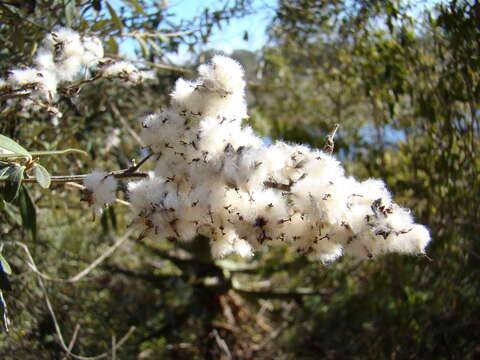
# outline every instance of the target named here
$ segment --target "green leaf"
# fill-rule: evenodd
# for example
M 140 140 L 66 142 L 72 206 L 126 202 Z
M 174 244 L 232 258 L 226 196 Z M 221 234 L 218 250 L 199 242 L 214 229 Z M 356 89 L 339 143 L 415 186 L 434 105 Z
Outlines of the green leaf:
M 143 15 L 147 15 L 143 8 L 138 2 L 137 0 L 126 0 L 126 1 L 130 7 L 134 9 L 137 12 Z
M 104 211 L 101 216 L 100 221 L 102 228 L 104 234 L 108 234 L 109 230 L 109 225 L 107 212 L 105 211 Z
M 16 142 L 8 137 L 1 134 L 0 135 L 0 148 L 8 151 L 9 152 L 20 154 L 25 156 L 29 158 L 31 158 L 31 156 L 29 152 L 24 148 Z
M 110 2 L 106 2 L 107 7 L 112 19 L 114 24 L 117 30 L 118 29 L 121 33 L 123 30 L 123 25 L 121 20 L 114 9 L 113 8 L 109 3 Z
M 112 207 L 111 205 L 107 210 L 109 215 L 111 224 L 114 231 L 118 230 L 117 229 L 117 220 L 113 205 Z
M 5 206 L 3 210 L 9 215 L 9 217 L 18 225 L 22 225 L 22 221 L 21 218 L 17 212 L 17 209 L 9 203 L 5 202 L 4 203 Z
M 119 50 L 119 47 L 117 42 L 113 36 L 110 36 L 107 42 L 107 48 L 108 52 L 115 54 L 118 54 Z
M 108 19 L 101 19 L 94 23 L 91 27 L 91 31 L 100 31 L 104 29 L 110 22 Z
M 146 42 L 145 41 L 142 37 L 138 36 L 136 36 L 135 39 L 137 40 L 141 47 L 143 54 L 141 54 L 145 57 L 148 57 L 150 53 L 149 49 Z
M 19 192 L 24 175 L 25 166 L 22 166 L 15 165 L 10 167 L 5 174 L 7 177 L 5 184 L 3 188 L 3 196 L 5 201 L 10 202 L 14 200 L 17 196 Z
M 32 240 L 36 240 L 36 210 L 34 204 L 26 187 L 22 185 L 22 189 L 19 196 L 18 200 L 18 204 L 22 221 L 22 224 L 25 231 L 31 238 Z
M 0 254 L 0 262 L 1 270 L 8 275 L 11 275 L 12 273 L 12 272 L 11 268 L 9 264 L 4 257 Z
M 42 165 L 38 164 L 36 164 L 33 170 L 34 175 L 37 181 L 41 187 L 46 189 L 50 187 L 51 181 L 51 177 L 49 173 Z
M 75 0 L 65 0 L 64 3 L 66 25 L 67 27 L 71 27 L 73 23 L 73 20 L 75 16 Z
M 160 47 L 155 41 L 156 40 L 151 39 L 147 39 L 147 41 L 150 45 L 156 52 L 156 53 L 160 54 L 162 53 L 162 49 Z
M 3 177 L 6 172 L 8 171 L 9 167 L 13 166 L 12 164 L 3 162 L 0 162 L 0 177 Z

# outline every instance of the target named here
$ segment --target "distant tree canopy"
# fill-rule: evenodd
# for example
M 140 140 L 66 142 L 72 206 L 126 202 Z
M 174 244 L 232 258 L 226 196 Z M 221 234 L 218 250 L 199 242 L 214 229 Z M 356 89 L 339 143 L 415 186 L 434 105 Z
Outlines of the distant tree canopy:
M 476 0 L 431 2 L 424 9 L 415 1 L 385 0 L 279 0 L 269 30 L 270 42 L 257 54 L 239 49 L 232 54 L 247 67 L 250 123 L 265 136 L 265 141 L 280 139 L 321 148 L 336 122 L 341 125 L 335 139 L 335 153 L 348 164 L 349 173 L 361 178 L 383 177 L 399 203 L 411 208 L 417 220 L 431 228 L 433 241 L 427 253 L 433 261 L 390 255 L 368 262 L 356 263 L 347 258 L 335 264 L 326 265 L 307 257 L 299 257 L 286 247 L 258 254 L 248 263 L 233 257 L 214 262 L 208 255 L 208 244 L 202 237 L 190 244 L 174 246 L 149 240 L 123 242 L 116 248 L 130 221 L 123 206 L 113 206 L 94 222 L 88 206 L 79 202 L 80 192 L 62 185 L 52 185 L 49 191 L 24 183 L 17 201 L 0 209 L 0 239 L 3 257 L 11 264 L 10 291 L 3 290 L 11 322 L 9 334 L 0 334 L 0 355 L 5 359 L 48 359 L 64 357 L 52 319 L 43 299 L 47 291 L 67 344 L 71 338 L 74 354 L 93 355 L 112 350 L 112 335 L 117 342 L 134 325 L 136 329 L 116 352 L 117 358 L 228 359 L 372 358 L 473 359 L 479 356 L 478 341 L 480 329 L 476 316 L 480 307 L 479 268 L 480 246 L 477 240 L 480 221 L 479 99 L 480 5 Z M 45 0 L 29 1 L 0 1 L 0 70 L 27 65 L 46 33 L 65 25 L 85 35 L 94 34 L 104 39 L 107 55 L 118 59 L 124 46 L 135 49 L 141 67 L 155 71 L 154 80 L 131 88 L 104 80 L 82 87 L 78 98 L 60 97 L 57 105 L 64 115 L 59 119 L 42 110 L 29 111 L 21 106 L 21 99 L 0 97 L 0 131 L 30 150 L 78 148 L 88 152 L 89 158 L 74 154 L 42 158 L 39 162 L 54 175 L 89 173 L 92 169 L 126 169 L 145 155 L 138 142 L 139 118 L 166 105 L 175 78 L 191 75 L 195 69 L 168 62 L 167 55 L 185 46 L 195 51 L 199 42 L 207 43 L 213 31 L 233 17 L 246 16 L 255 10 L 255 2 L 244 0 L 225 2 L 221 11 L 206 10 L 192 20 L 172 15 L 167 1 Z M 39 271 L 55 278 L 70 279 L 113 246 L 117 250 L 80 281 L 71 283 L 45 280 L 43 289 L 18 242 L 28 247 Z M 197 54 L 200 64 L 208 54 Z

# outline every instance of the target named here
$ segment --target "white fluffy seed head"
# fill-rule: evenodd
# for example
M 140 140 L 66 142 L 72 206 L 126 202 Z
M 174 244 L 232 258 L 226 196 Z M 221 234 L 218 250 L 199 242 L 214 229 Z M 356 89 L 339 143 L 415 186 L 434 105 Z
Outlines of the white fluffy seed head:
M 96 37 L 84 37 L 82 43 L 84 50 L 82 58 L 82 64 L 86 66 L 92 66 L 96 64 L 104 55 L 104 51 L 103 46 L 100 40 Z
M 14 87 L 20 87 L 28 85 L 38 84 L 40 82 L 43 75 L 38 69 L 34 68 L 26 68 L 24 69 L 14 69 L 9 71 L 9 75 L 7 79 L 8 83 L 9 83 Z
M 423 253 L 431 238 L 425 227 L 415 224 L 409 212 L 392 202 L 391 195 L 382 181 L 373 179 L 361 182 L 346 176 L 342 167 L 336 158 L 322 151 L 303 146 L 277 142 L 267 146 L 249 127 L 242 127 L 241 120 L 246 114 L 243 73 L 238 63 L 223 56 L 216 56 L 210 64 L 199 67 L 200 77 L 194 81 L 178 80 L 172 93 L 171 108 L 145 118 L 141 138 L 155 154 L 155 169 L 150 178 L 129 186 L 131 204 L 139 222 L 159 235 L 186 241 L 198 234 L 209 237 L 213 256 L 220 257 L 233 253 L 249 257 L 254 249 L 290 243 L 301 254 L 311 254 L 323 262 L 332 261 L 345 254 L 365 259 L 388 252 Z
M 136 66 L 129 62 L 125 61 L 121 61 L 105 66 L 102 70 L 102 75 L 108 79 L 112 79 L 119 78 L 127 82 L 130 82 L 135 84 L 143 81 L 143 77 L 142 73 Z
M 101 212 L 101 209 L 106 205 L 112 204 L 116 198 L 115 194 L 118 184 L 116 179 L 111 175 L 103 171 L 96 170 L 86 176 L 83 182 L 85 187 L 88 192 L 88 199 L 94 207 L 97 212 Z

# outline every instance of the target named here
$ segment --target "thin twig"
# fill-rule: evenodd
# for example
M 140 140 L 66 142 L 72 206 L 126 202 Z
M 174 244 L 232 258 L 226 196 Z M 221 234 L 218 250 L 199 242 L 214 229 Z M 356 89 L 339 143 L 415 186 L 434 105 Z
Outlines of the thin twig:
M 108 57 L 115 58 L 115 59 L 127 61 L 135 63 L 139 63 L 163 70 L 168 70 L 182 73 L 187 74 L 193 74 L 192 70 L 171 65 L 163 64 L 159 64 L 152 62 L 144 60 L 138 59 L 134 59 L 123 56 L 121 56 L 113 54 L 108 54 L 107 53 Z
M 158 33 L 141 32 L 135 31 L 127 33 L 122 33 L 117 36 L 124 37 L 142 37 L 149 38 L 170 37 L 177 37 L 185 35 L 188 35 L 200 30 L 201 29 L 194 29 L 190 30 L 176 32 L 164 33 Z
M 24 249 L 27 255 L 28 261 L 26 262 L 30 269 L 40 277 L 46 280 L 58 282 L 70 283 L 74 283 L 79 281 L 87 275 L 108 257 L 113 254 L 113 252 L 125 242 L 127 241 L 133 230 L 129 230 L 119 239 L 110 247 L 88 266 L 77 274 L 70 278 L 66 279 L 59 278 L 53 277 L 43 273 L 38 269 L 27 245 L 19 241 L 12 242 L 17 245 Z
M 102 78 L 102 74 L 98 72 L 98 74 L 90 78 L 82 79 L 77 82 L 66 87 L 62 87 L 58 89 L 58 93 L 59 92 L 67 96 L 73 96 L 78 94 L 81 89 L 82 86 L 89 83 L 93 82 Z
M 116 105 L 113 102 L 109 104 L 111 108 L 113 113 L 127 130 L 129 133 L 133 138 L 140 146 L 144 147 L 145 145 L 141 138 L 138 135 L 131 127 L 126 120 L 121 114 Z
M 64 185 L 76 188 L 80 190 L 84 190 L 86 187 L 80 184 L 73 182 L 65 182 Z M 128 202 L 124 200 L 116 198 L 115 201 L 115 203 L 126 206 L 130 206 L 131 204 Z
M 109 172 L 106 176 L 112 176 L 117 179 L 136 178 L 144 178 L 149 177 L 147 173 L 140 172 L 136 172 L 132 171 L 133 167 L 126 169 L 115 171 Z M 59 183 L 78 182 L 82 182 L 89 174 L 83 174 L 81 175 L 77 175 L 55 176 L 51 176 L 51 183 Z M 36 178 L 32 177 L 32 178 L 23 179 L 22 182 L 27 183 L 36 183 L 38 182 Z M 5 182 L 7 179 L 7 177 L 0 177 L 0 182 Z
M 7 304 L 4 298 L 3 293 L 0 289 L 0 302 L 2 306 L 3 322 L 4 328 L 7 333 L 9 332 L 9 327 L 10 321 L 8 317 L 8 309 Z
M 334 137 L 339 127 L 339 124 L 335 124 L 335 126 L 332 132 L 327 136 L 325 145 L 324 146 L 323 151 L 329 154 L 332 154 L 334 149 Z
M 217 344 L 221 350 L 225 353 L 227 359 L 231 360 L 232 358 L 232 356 L 227 344 L 219 335 L 217 330 L 215 328 L 212 332 Z
M 137 164 L 132 165 L 129 169 L 128 168 L 126 174 L 131 173 L 136 173 L 136 172 L 153 154 L 153 152 L 150 152 Z
M 112 349 L 112 353 L 111 360 L 116 360 L 116 351 L 117 347 L 116 342 L 116 338 L 114 334 L 112 337 L 112 342 L 111 340 L 112 346 L 111 344 Z
M 60 344 L 64 351 L 70 356 L 76 359 L 81 360 L 96 360 L 100 359 L 107 358 L 110 353 L 109 351 L 103 353 L 95 356 L 83 356 L 72 353 L 66 345 L 64 338 L 62 333 L 54 310 L 47 293 L 46 288 L 43 281 L 41 276 L 38 276 L 37 278 L 45 299 L 48 310 L 52 318 L 56 332 L 60 342 Z M 116 346 L 117 349 L 128 339 L 135 329 L 133 325 L 126 334 L 121 339 Z M 35 267 L 37 265 L 33 264 Z
M 63 360 L 67 360 L 70 355 L 77 338 L 80 329 L 80 325 L 78 324 L 77 323 L 73 334 L 69 344 L 67 353 Z

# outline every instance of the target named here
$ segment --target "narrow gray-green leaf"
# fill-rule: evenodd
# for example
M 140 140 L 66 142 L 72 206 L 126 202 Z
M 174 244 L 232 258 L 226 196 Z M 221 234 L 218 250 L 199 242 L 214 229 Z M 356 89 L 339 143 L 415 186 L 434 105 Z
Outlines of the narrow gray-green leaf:
M 112 227 L 115 232 L 117 229 L 117 220 L 115 212 L 113 206 L 110 206 L 107 211 L 108 211 L 109 216 Z
M 4 201 L 5 208 L 4 206 L 4 210 L 14 222 L 18 225 L 22 225 L 22 221 L 21 218 L 18 213 L 16 207 L 15 207 L 9 203 L 5 202 Z
M 137 0 L 126 0 L 126 1 L 130 7 L 131 7 L 137 12 L 142 14 L 143 15 L 147 15 L 142 6 L 139 4 Z
M 135 38 L 138 42 L 140 45 L 142 49 L 143 55 L 144 57 L 148 57 L 150 53 L 149 49 L 146 42 L 145 41 L 142 37 L 138 36 L 135 37 Z
M 73 21 L 75 17 L 75 6 L 76 8 L 75 0 L 65 0 L 64 2 L 65 16 L 65 21 L 67 26 L 70 27 L 73 25 Z
M 26 233 L 30 236 L 32 240 L 36 240 L 36 210 L 34 204 L 26 187 L 22 186 L 18 200 L 18 204 L 22 221 L 23 228 Z
M 0 262 L 3 272 L 7 274 L 7 275 L 11 275 L 12 273 L 12 272 L 11 268 L 9 264 L 4 257 L 0 254 Z
M 13 166 L 12 164 L 8 163 L 0 162 L 0 177 L 3 177 L 10 167 Z
M 7 177 L 5 184 L 3 188 L 3 197 L 5 201 L 10 202 L 14 200 L 17 196 L 19 192 L 24 175 L 25 166 L 18 166 L 16 165 L 9 168 L 5 174 Z
M 116 12 L 113 8 L 109 3 L 110 2 L 106 2 L 106 4 L 112 19 L 114 24 L 118 31 L 119 30 L 121 33 L 123 30 L 123 25 L 121 20 L 118 16 Z
M 10 152 L 15 153 L 21 154 L 30 158 L 31 157 L 29 152 L 24 148 L 16 142 L 10 138 L 1 134 L 0 135 L 0 148 L 1 148 Z
M 37 181 L 42 188 L 49 188 L 49 187 L 51 183 L 51 177 L 49 173 L 42 165 L 38 164 L 36 164 L 33 170 L 34 175 Z

